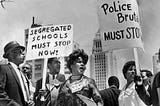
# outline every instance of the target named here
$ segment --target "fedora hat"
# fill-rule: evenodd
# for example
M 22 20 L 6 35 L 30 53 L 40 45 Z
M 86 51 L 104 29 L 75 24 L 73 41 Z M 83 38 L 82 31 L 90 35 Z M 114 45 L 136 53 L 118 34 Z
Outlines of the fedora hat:
M 13 41 L 9 42 L 9 43 L 5 45 L 4 49 L 4 53 L 3 57 L 6 58 L 7 58 L 9 53 L 13 50 L 17 48 L 19 48 L 23 50 L 24 52 L 25 48 L 25 47 L 20 45 L 17 41 Z

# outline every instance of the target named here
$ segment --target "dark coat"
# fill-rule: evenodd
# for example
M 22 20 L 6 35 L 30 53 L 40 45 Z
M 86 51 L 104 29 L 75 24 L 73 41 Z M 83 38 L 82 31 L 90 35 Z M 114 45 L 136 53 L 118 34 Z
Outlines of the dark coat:
M 160 105 L 160 101 L 158 95 L 157 88 L 160 88 L 160 72 L 159 72 L 157 73 L 153 76 L 153 77 L 151 81 L 151 86 L 150 84 L 149 89 L 146 90 L 144 85 L 143 84 L 141 85 L 136 85 L 136 90 L 139 96 L 143 101 L 146 105 L 151 105 L 152 104 L 154 106 L 160 106 L 159 103 Z
M 4 65 L 0 65 L 0 106 L 27 106 L 27 104 L 25 102 L 23 94 L 21 87 L 20 82 L 16 73 L 13 67 L 9 64 L 2 64 Z
M 114 86 L 111 87 L 100 91 L 100 93 L 104 103 L 104 106 L 119 106 L 118 101 L 118 99 L 120 92 L 121 91 Z
M 47 106 L 48 102 L 50 102 L 51 99 L 50 90 L 48 89 L 47 88 L 46 86 L 46 96 L 47 97 L 46 101 L 42 102 L 43 101 L 40 101 L 41 96 L 39 92 L 39 91 L 42 87 L 42 79 L 41 79 L 37 81 L 36 85 L 36 89 L 34 95 L 35 106 Z M 59 74 L 56 76 L 59 76 L 55 78 L 61 82 L 64 82 L 65 80 L 65 76 L 63 74 Z M 46 80 L 46 84 L 49 84 L 49 76 L 47 76 Z

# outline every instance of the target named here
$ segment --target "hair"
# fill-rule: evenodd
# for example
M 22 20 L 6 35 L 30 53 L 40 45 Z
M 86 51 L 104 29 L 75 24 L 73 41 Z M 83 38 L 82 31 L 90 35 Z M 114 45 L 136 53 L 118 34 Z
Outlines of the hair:
M 54 58 L 49 58 L 48 60 L 48 64 L 54 62 L 52 61 L 59 59 L 56 57 L 52 57 Z
M 146 72 L 146 76 L 148 77 L 152 77 L 153 75 L 151 71 L 144 69 L 140 71 L 142 72 Z
M 108 83 L 109 86 L 115 85 L 119 90 L 119 79 L 115 76 L 111 76 L 110 78 L 109 76 Z
M 32 69 L 32 65 L 30 63 L 26 62 L 22 67 L 22 68 L 26 65 L 30 66 L 31 71 Z
M 72 73 L 71 66 L 75 61 L 77 59 L 80 57 L 82 58 L 84 65 L 86 65 L 88 61 L 88 56 L 84 51 L 83 49 L 76 49 L 78 50 L 74 50 L 69 56 L 67 62 L 67 66 Z
M 122 71 L 125 79 L 126 79 L 126 76 L 125 75 L 130 67 L 133 66 L 135 66 L 135 61 L 128 61 L 128 63 L 127 61 L 123 67 Z

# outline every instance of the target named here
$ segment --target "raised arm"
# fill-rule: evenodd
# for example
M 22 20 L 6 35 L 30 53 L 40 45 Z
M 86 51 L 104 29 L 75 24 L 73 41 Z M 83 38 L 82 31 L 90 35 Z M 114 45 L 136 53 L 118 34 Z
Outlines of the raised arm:
M 143 81 L 141 76 L 137 75 L 136 75 L 134 79 L 135 84 L 135 88 L 137 93 L 143 102 L 147 105 L 151 105 L 152 104 L 151 95 L 151 87 L 150 84 L 148 90 L 147 91 L 144 85 L 143 86 Z
M 93 79 L 90 79 L 90 88 L 91 88 L 93 92 L 92 97 L 95 102 L 97 105 L 98 106 L 103 106 L 103 101 L 100 94 L 95 82 Z

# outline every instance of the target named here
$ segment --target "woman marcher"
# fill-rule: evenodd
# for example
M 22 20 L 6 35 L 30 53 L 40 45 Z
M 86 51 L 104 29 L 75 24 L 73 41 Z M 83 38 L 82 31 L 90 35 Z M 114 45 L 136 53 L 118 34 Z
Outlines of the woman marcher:
M 77 49 L 79 50 L 72 51 L 74 52 L 70 54 L 67 62 L 67 66 L 72 74 L 62 85 L 60 89 L 58 98 L 57 102 L 57 106 L 103 106 L 103 102 L 101 98 L 100 94 L 97 88 L 94 80 L 90 78 L 86 77 L 88 76 L 83 75 L 86 68 L 85 64 L 86 66 L 88 59 L 88 55 L 81 49 Z M 94 100 L 93 102 L 91 99 L 91 98 Z
M 136 75 L 136 71 L 135 62 L 133 61 L 128 61 L 124 66 L 122 71 L 123 71 L 124 78 L 127 80 L 127 83 L 123 88 L 119 96 L 119 106 L 146 106 L 142 100 L 140 99 L 135 89 L 135 86 L 134 79 Z

